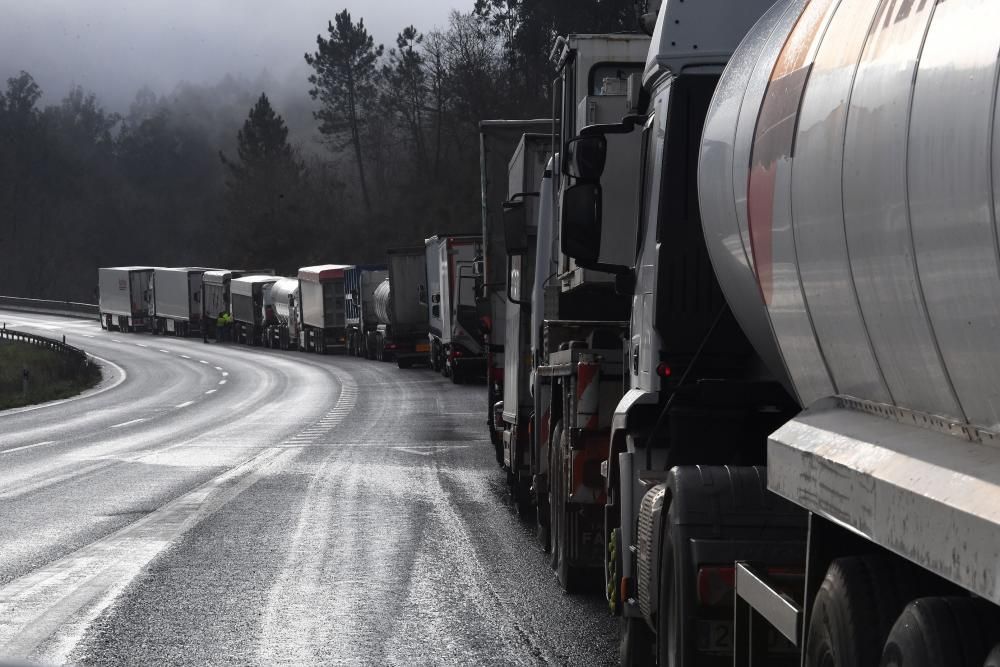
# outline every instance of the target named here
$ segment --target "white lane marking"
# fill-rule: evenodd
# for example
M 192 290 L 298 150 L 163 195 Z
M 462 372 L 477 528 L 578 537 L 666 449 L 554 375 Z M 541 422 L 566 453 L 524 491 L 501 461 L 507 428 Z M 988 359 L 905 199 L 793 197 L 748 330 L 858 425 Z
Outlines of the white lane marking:
M 136 346 L 144 348 L 147 348 L 148 346 L 148 345 L 140 343 L 136 343 Z
M 48 445 L 53 444 L 58 441 L 43 441 L 35 444 L 27 445 L 6 450 L 0 451 L 0 454 L 7 454 L 36 447 Z
M 113 367 L 118 373 L 118 377 L 115 381 L 108 385 L 103 387 L 99 384 L 96 388 L 85 391 L 75 396 L 30 406 L 0 411 L 0 417 L 7 416 L 52 407 L 73 401 L 91 397 L 113 389 L 121 384 L 127 379 L 128 375 L 124 368 L 113 362 L 102 357 L 87 353 L 87 356 L 109 366 Z
M 112 342 L 121 343 L 122 341 L 118 339 L 112 339 Z
M 165 353 L 170 354 L 170 351 L 165 349 L 160 349 L 158 350 L 162 353 Z
M 92 338 L 96 337 L 94 335 L 82 334 L 80 335 L 83 337 L 88 338 Z
M 223 368 L 218 366 L 214 366 L 215 370 L 219 371 L 223 371 Z
M 187 355 L 179 355 L 183 358 L 186 359 L 191 359 L 191 357 Z
M 207 391 L 206 390 L 205 394 L 212 394 L 216 392 L 218 390 L 214 389 L 212 389 Z
M 205 360 L 199 360 L 199 363 L 204 364 L 209 364 L 209 362 Z
M 225 385 L 227 382 L 227 380 L 223 379 L 218 382 L 219 385 Z
M 226 377 L 230 374 L 229 373 L 224 371 L 220 374 L 224 377 Z
M 142 422 L 147 420 L 147 418 L 138 418 L 132 420 L 117 424 L 111 426 L 111 428 L 118 428 L 123 427 Z
M 0 655 L 31 655 L 44 644 L 46 663 L 64 664 L 89 627 L 119 596 L 136 576 L 161 552 L 268 474 L 270 468 L 285 465 L 299 454 L 294 450 L 268 448 L 252 458 L 104 538 L 92 543 L 0 587 L 0 617 L 5 621 L 0 627 Z
M 183 408 L 192 405 L 195 401 L 191 400 L 193 401 L 187 401 L 181 404 L 179 404 L 174 407 L 179 408 Z

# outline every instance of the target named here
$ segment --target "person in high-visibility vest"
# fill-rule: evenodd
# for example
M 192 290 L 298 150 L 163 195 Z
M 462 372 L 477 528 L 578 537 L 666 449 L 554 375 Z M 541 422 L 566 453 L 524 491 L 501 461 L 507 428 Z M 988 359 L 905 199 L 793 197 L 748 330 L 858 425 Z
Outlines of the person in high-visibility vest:
M 231 340 L 231 328 L 233 320 L 231 315 L 228 311 L 224 311 L 217 317 L 217 340 L 222 341 Z

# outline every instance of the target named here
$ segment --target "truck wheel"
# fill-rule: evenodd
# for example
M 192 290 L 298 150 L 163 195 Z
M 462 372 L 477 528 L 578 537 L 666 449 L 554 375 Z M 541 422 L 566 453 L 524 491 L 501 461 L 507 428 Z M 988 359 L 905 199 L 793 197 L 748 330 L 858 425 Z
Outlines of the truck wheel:
M 412 367 L 413 361 L 410 359 L 397 358 L 397 364 L 398 368 L 403 369 L 408 369 Z
M 643 618 L 631 617 L 620 617 L 619 622 L 619 664 L 623 667 L 640 667 L 652 666 L 656 664 L 654 650 L 655 643 L 651 631 Z
M 905 580 L 905 572 L 883 557 L 874 555 L 839 558 L 832 562 L 814 601 L 807 636 L 805 666 L 810 667 L 849 667 L 853 665 L 874 665 L 878 663 L 881 649 L 897 616 L 910 598 L 911 585 Z
M 995 645 L 987 656 L 985 661 L 982 667 L 1000 667 L 1000 644 Z
M 987 653 L 995 654 L 989 649 L 998 638 L 998 625 L 1000 614 L 994 605 L 982 599 L 967 597 L 929 597 L 915 600 L 906 606 L 893 627 L 886 642 L 881 663 L 882 667 L 931 667 L 942 665 L 953 667 L 980 667 L 987 659 Z

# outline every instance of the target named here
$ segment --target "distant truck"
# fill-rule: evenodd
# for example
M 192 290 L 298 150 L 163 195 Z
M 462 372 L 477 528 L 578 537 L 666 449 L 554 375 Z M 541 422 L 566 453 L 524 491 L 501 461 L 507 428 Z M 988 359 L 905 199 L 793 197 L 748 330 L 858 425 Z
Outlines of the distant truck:
M 376 334 L 376 348 L 381 349 L 383 358 L 394 358 L 399 368 L 409 368 L 416 362 L 427 361 L 431 347 L 428 338 L 428 324 L 429 310 L 425 303 L 427 276 L 425 247 L 415 247 L 391 249 L 387 251 L 388 270 L 388 281 L 376 290 L 375 299 L 376 312 L 380 321 Z
M 326 264 L 300 268 L 298 272 L 302 326 L 300 337 L 300 349 L 324 354 L 328 351 L 344 352 L 347 348 L 346 296 L 345 273 L 350 267 L 346 265 Z
M 222 313 L 231 311 L 231 304 L 230 283 L 232 279 L 241 277 L 245 275 L 271 275 L 275 272 L 270 269 L 250 270 L 240 269 L 206 270 L 202 280 L 202 295 L 201 300 L 203 325 L 205 329 L 204 334 L 209 337 L 216 335 L 216 325 L 218 316 Z
M 204 273 L 209 269 L 194 267 L 171 268 L 159 267 L 153 271 L 152 287 L 153 315 L 151 329 L 154 334 L 164 334 L 171 333 L 178 336 L 199 335 L 203 333 L 202 281 Z
M 101 327 L 107 329 L 117 328 L 121 331 L 134 331 L 148 328 L 152 311 L 152 303 L 151 284 L 154 267 L 139 266 L 99 268 L 99 308 Z
M 258 345 L 262 343 L 265 324 L 264 313 L 265 294 L 278 279 L 274 276 L 264 275 L 252 275 L 233 279 L 230 284 L 232 305 L 232 315 L 234 322 L 233 341 L 251 345 Z
M 374 305 L 374 293 L 379 284 L 387 279 L 387 267 L 383 264 L 370 264 L 366 265 L 354 265 L 345 270 L 345 318 L 348 342 L 348 351 L 352 356 L 375 357 L 375 333 L 379 324 Z
M 531 120 L 482 120 L 479 125 L 481 177 L 481 216 L 483 247 L 482 278 L 478 294 L 479 308 L 485 322 L 484 328 L 487 383 L 487 417 L 491 438 L 496 446 L 500 443 L 500 430 L 494 422 L 494 405 L 504 397 L 506 317 L 509 303 L 507 274 L 508 262 L 502 217 L 503 204 L 509 195 L 518 200 L 533 197 L 528 191 L 536 191 L 539 183 L 537 179 L 528 187 L 508 193 L 508 166 L 525 132 L 544 138 L 551 148 L 554 124 L 551 119 Z
M 265 314 L 264 346 L 285 350 L 298 348 L 302 327 L 300 305 L 299 282 L 297 278 L 281 277 L 271 287 L 269 293 L 269 300 L 272 311 L 270 317 Z
M 439 371 L 457 384 L 485 375 L 486 358 L 475 294 L 478 277 L 475 268 L 476 259 L 482 255 L 482 241 L 480 235 L 437 235 L 425 240 L 427 282 L 426 299 L 429 327 L 429 361 L 433 369 Z

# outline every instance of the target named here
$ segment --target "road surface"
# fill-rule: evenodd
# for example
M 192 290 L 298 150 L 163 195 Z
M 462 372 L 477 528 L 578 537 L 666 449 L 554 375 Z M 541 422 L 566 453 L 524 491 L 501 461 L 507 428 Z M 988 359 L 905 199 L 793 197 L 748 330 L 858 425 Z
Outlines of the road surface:
M 0 656 L 56 664 L 605 664 L 613 661 L 614 625 L 598 596 L 563 595 L 529 529 L 513 518 L 485 431 L 482 387 L 456 386 L 427 370 L 400 371 L 394 364 L 106 331 L 87 320 L 0 311 L 6 326 L 66 339 L 100 359 L 105 380 L 81 398 L 0 414 Z

